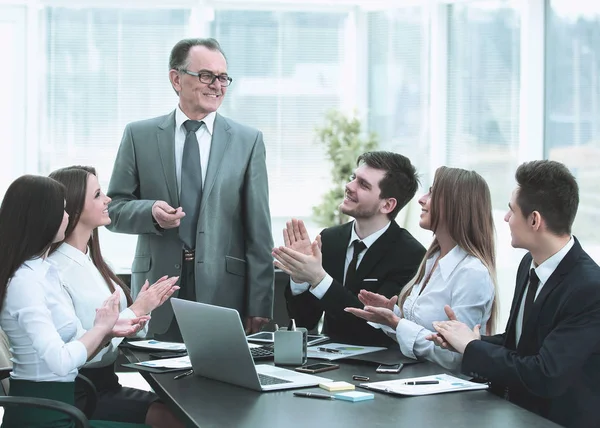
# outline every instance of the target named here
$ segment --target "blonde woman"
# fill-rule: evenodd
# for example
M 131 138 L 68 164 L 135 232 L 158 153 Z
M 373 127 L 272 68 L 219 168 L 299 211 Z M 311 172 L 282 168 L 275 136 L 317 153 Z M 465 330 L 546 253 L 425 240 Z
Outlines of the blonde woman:
M 426 359 L 451 370 L 458 370 L 461 362 L 460 355 L 438 347 L 425 338 L 434 332 L 433 322 L 447 318 L 443 307 L 450 304 L 458 318 L 472 328 L 476 325 L 484 326 L 492 332 L 496 310 L 495 296 L 496 292 L 494 236 L 490 191 L 484 179 L 477 172 L 456 168 L 440 167 L 435 174 L 433 185 L 418 201 L 422 208 L 419 226 L 434 233 L 434 240 L 427 251 L 416 276 L 405 286 L 399 296 L 388 299 L 384 296 L 363 290 L 359 294 L 359 299 L 365 305 L 364 309 L 346 307 L 346 311 L 373 323 L 374 327 L 380 328 L 396 339 L 403 354 L 416 359 Z

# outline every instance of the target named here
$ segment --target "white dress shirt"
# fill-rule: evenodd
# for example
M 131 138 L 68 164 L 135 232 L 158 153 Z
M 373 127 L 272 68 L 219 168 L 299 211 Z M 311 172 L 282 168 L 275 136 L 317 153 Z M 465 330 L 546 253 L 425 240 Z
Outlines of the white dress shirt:
M 306 282 L 304 283 L 297 283 L 290 279 L 290 284 L 292 295 L 298 295 L 308 290 L 320 300 L 326 294 L 334 279 L 327 273 L 323 280 L 312 289 L 310 289 L 310 284 Z M 389 221 L 384 227 L 361 240 L 364 243 L 366 248 L 358 254 L 356 269 L 358 268 L 364 256 L 370 247 L 374 244 L 377 239 L 385 233 L 391 224 Z M 355 231 L 355 226 L 356 222 L 354 222 L 352 229 L 351 236 L 348 244 L 344 269 L 344 282 L 348 267 L 353 257 L 354 250 L 353 246 L 353 242 L 360 239 Z
M 69 297 L 66 291 L 61 285 L 57 269 L 48 261 L 41 259 L 32 259 L 22 264 L 9 282 L 3 307 L 0 313 L 0 325 L 7 335 L 11 346 L 13 369 L 11 375 L 13 379 L 36 381 L 56 381 L 73 382 L 77 374 L 77 368 L 82 366 L 87 360 L 87 348 L 77 339 L 85 333 L 74 311 Z
M 111 294 L 110 289 L 89 256 L 76 248 L 66 243 L 62 243 L 48 258 L 55 265 L 59 272 L 62 284 L 70 296 L 77 316 L 85 330 L 91 329 L 94 324 L 96 311 Z M 118 346 L 124 338 L 112 338 L 111 343 L 86 364 L 85 368 L 102 367 L 113 364 L 118 355 Z M 121 290 L 120 295 L 120 318 L 131 319 L 136 317 L 135 313 L 127 307 L 126 297 Z M 137 333 L 136 337 L 144 337 L 147 333 L 147 324 L 144 329 Z M 120 290 L 119 285 L 113 283 L 115 289 Z
M 196 136 L 199 144 L 200 161 L 202 176 L 202 186 L 204 187 L 205 180 L 209 159 L 216 112 L 212 112 L 202 119 L 205 125 L 200 127 L 196 132 Z M 177 184 L 179 193 L 181 190 L 181 175 L 183 151 L 187 132 L 183 125 L 185 121 L 189 119 L 178 105 L 176 109 L 175 118 L 175 160 Z
M 480 323 L 482 333 L 485 333 L 486 325 L 490 317 L 495 292 L 492 278 L 487 268 L 479 259 L 466 253 L 461 247 L 455 246 L 446 256 L 439 260 L 437 267 L 423 290 L 423 285 L 440 254 L 436 253 L 426 261 L 425 274 L 421 282 L 415 285 L 403 305 L 404 318 L 401 318 L 395 331 L 386 326 L 371 324 L 384 330 L 398 342 L 402 353 L 411 358 L 423 358 L 436 363 L 449 370 L 458 371 L 462 360 L 462 355 L 436 346 L 434 343 L 425 339 L 427 335 L 434 333 L 433 322 L 447 320 L 444 310 L 444 305 L 450 305 L 459 319 L 471 328 Z M 401 316 L 400 309 L 396 306 L 394 310 L 397 316 Z
M 560 250 L 537 267 L 536 267 L 532 259 L 530 269 L 534 268 L 539 280 L 539 284 L 534 298 L 534 302 L 541 291 L 544 285 L 566 255 L 570 251 L 574 244 L 574 240 L 572 236 L 568 243 Z M 515 335 L 516 343 L 518 344 L 522 333 L 524 310 L 524 304 L 529 286 L 528 283 L 521 300 L 515 326 Z

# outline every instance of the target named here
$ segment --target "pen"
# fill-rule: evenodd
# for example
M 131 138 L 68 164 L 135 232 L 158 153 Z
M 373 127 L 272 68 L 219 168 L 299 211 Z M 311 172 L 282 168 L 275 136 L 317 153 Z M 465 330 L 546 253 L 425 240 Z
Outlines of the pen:
M 353 375 L 352 378 L 353 380 L 360 381 L 369 381 L 370 379 L 369 377 L 360 375 Z
M 296 330 L 296 326 L 295 319 L 290 319 L 290 321 L 288 327 L 288 331 L 294 331 Z
M 439 381 L 435 380 L 431 380 L 427 381 L 413 381 L 405 382 L 404 385 L 428 385 L 439 384 Z
M 173 377 L 175 378 L 172 379 L 176 380 L 193 374 L 194 371 L 193 370 L 189 370 L 189 371 L 184 372 Z
M 333 399 L 334 397 L 335 396 L 324 394 L 315 393 L 309 392 L 294 392 L 294 396 L 301 397 L 309 398 L 324 399 Z
M 331 348 L 319 347 L 318 346 L 317 350 L 323 352 L 336 353 L 340 353 L 340 351 L 336 349 Z

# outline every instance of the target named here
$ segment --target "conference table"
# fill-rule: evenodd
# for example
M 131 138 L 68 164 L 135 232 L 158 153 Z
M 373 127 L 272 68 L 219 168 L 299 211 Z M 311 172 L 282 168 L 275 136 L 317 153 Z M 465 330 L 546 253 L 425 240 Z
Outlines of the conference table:
M 139 371 L 164 402 L 190 426 L 206 428 L 215 427 L 248 427 L 325 428 L 372 427 L 448 427 L 525 428 L 560 427 L 555 424 L 496 396 L 485 390 L 470 391 L 413 397 L 403 397 L 375 392 L 375 400 L 354 402 L 295 397 L 292 390 L 269 392 L 259 392 L 195 375 L 188 376 L 175 380 L 174 376 L 181 372 L 157 374 Z M 375 372 L 376 365 L 359 362 L 336 361 L 341 368 L 319 374 L 323 377 L 360 384 L 352 379 L 353 375 L 369 376 L 371 382 L 375 381 L 422 376 L 449 372 L 438 366 L 429 362 L 405 365 L 399 374 L 379 374 Z M 133 363 L 150 359 L 147 352 L 122 347 L 123 354 Z M 306 391 L 329 393 L 317 387 L 300 389 Z

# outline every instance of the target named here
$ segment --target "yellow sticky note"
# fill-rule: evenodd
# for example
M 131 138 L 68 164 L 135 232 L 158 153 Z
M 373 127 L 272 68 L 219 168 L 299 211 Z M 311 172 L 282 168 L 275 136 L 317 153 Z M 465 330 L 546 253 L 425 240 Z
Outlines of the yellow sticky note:
M 320 382 L 319 387 L 328 391 L 342 391 L 353 390 L 355 389 L 355 385 L 344 381 L 336 381 L 334 382 L 321 383 Z

